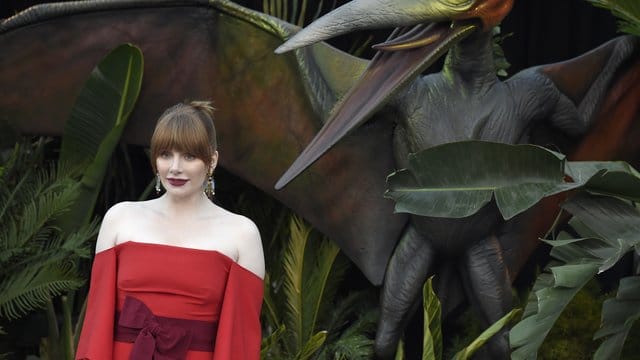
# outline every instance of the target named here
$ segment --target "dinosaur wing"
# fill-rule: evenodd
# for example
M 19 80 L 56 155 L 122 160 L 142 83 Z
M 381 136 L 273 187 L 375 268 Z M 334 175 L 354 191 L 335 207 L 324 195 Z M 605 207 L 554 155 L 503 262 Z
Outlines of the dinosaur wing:
M 554 85 L 573 105 L 577 111 L 583 128 L 580 135 L 566 136 L 555 128 L 541 125 L 531 130 L 531 141 L 546 146 L 551 145 L 567 154 L 569 161 L 601 161 L 624 160 L 638 167 L 640 163 L 640 125 L 640 38 L 631 36 L 620 36 L 578 57 L 558 63 L 542 65 L 533 69 L 552 81 Z M 537 206 L 518 216 L 509 223 L 501 240 L 505 256 L 505 261 L 514 277 L 518 273 L 538 244 L 537 239 L 545 234 L 554 222 L 559 210 L 559 205 L 567 196 L 561 194 L 542 200 Z
M 620 36 L 594 49 L 583 55 L 564 62 L 542 66 L 540 70 L 553 81 L 560 91 L 574 103 L 587 128 L 586 133 L 568 153 L 571 160 L 624 160 L 637 163 L 640 158 L 640 146 L 635 140 L 640 133 L 640 38 L 635 36 Z
M 386 176 L 393 171 L 391 122 L 377 121 L 341 142 L 284 190 L 274 191 L 274 183 L 321 127 L 324 114 L 359 75 L 366 63 L 322 44 L 294 54 L 276 55 L 272 52 L 295 27 L 224 1 L 119 1 L 108 2 L 92 1 L 37 6 L 0 23 L 0 86 L 5 90 L 0 98 L 0 118 L 14 122 L 23 133 L 59 135 L 80 88 L 94 65 L 113 48 L 122 43 L 131 43 L 141 48 L 144 56 L 145 72 L 141 93 L 124 135 L 124 140 L 133 144 L 147 145 L 158 117 L 165 108 L 184 99 L 212 99 L 217 109 L 216 120 L 222 166 L 228 170 L 271 195 L 301 215 L 336 242 L 374 284 L 381 283 L 390 254 L 407 220 L 406 216 L 394 214 L 392 201 L 383 199 Z M 333 55 L 331 59 L 323 59 L 326 53 Z

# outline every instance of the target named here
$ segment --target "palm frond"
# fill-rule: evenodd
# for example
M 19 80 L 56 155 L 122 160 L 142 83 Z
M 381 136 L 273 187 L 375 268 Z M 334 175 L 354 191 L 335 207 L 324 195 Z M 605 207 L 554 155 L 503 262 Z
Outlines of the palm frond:
M 73 263 L 76 258 L 90 256 L 89 240 L 94 238 L 99 224 L 95 221 L 80 227 L 72 234 L 62 234 L 56 223 L 57 219 L 68 210 L 77 195 L 78 182 L 70 179 L 63 174 L 58 176 L 54 167 L 43 163 L 43 149 L 46 139 L 41 138 L 35 141 L 25 140 L 18 142 L 6 163 L 0 191 L 3 202 L 0 209 L 0 267 L 3 271 L 0 275 L 0 317 L 14 319 L 42 306 L 53 297 L 81 286 L 84 280 L 76 274 Z
M 70 266 L 64 266 L 52 265 L 43 267 L 37 265 L 26 269 L 12 276 L 4 281 L 0 285 L 0 316 L 10 319 L 16 319 L 33 310 L 41 308 L 53 297 L 68 291 L 76 289 L 83 285 L 84 279 L 76 273 L 74 268 Z
M 344 278 L 345 266 L 334 269 L 334 264 L 340 250 L 338 246 L 334 243 L 325 238 L 323 238 L 317 247 L 309 247 L 317 250 L 313 252 L 308 268 L 312 271 L 307 272 L 310 276 L 305 279 L 303 293 L 304 328 L 307 332 L 306 336 L 310 336 L 312 332 L 316 330 L 317 321 L 319 316 L 325 317 L 326 310 L 331 304 L 341 280 Z
M 330 327 L 326 344 L 317 360 L 346 359 L 361 360 L 373 358 L 373 337 L 378 317 L 378 309 L 373 306 L 369 292 L 358 292 L 350 295 L 338 304 L 337 310 L 344 314 L 335 317 L 339 320 L 334 323 L 341 326 Z M 354 321 L 352 317 L 354 313 L 358 313 Z M 369 296 L 363 299 L 362 295 Z M 340 309 L 340 308 L 349 309 L 346 311 Z
M 284 335 L 286 328 L 284 324 L 282 324 L 274 331 L 267 337 L 262 339 L 261 346 L 261 359 L 265 359 L 273 347 L 276 347 L 276 345 L 280 340 L 283 335 Z
M 373 356 L 373 340 L 363 334 L 357 333 L 352 333 L 347 336 L 340 337 L 331 347 L 331 356 L 326 359 L 362 360 L 371 359 Z
M 47 142 L 46 138 L 40 138 L 32 143 L 25 138 L 16 143 L 7 160 L 3 165 L 3 172 L 0 181 L 0 222 L 2 222 L 4 217 L 10 215 L 8 209 L 16 204 L 23 204 L 26 199 L 32 199 L 37 192 L 33 183 L 36 178 L 33 173 L 39 166 L 43 157 L 44 147 Z
M 309 338 L 294 359 L 299 360 L 306 360 L 313 356 L 324 343 L 326 339 L 327 331 L 319 331 Z
M 636 0 L 586 0 L 596 6 L 610 10 L 615 17 L 618 18 L 618 29 L 622 32 L 635 35 L 640 37 L 640 2 Z
M 306 341 L 302 334 L 308 333 L 303 329 L 303 303 L 302 299 L 304 254 L 306 245 L 310 232 L 310 228 L 304 224 L 302 220 L 296 216 L 292 216 L 290 224 L 290 240 L 285 252 L 283 260 L 285 277 L 284 282 L 284 291 L 286 304 L 285 321 L 290 337 L 290 347 L 297 349 L 302 349 Z
M 377 320 L 375 316 L 376 313 L 371 311 L 378 305 L 376 303 L 377 295 L 368 290 L 350 292 L 348 295 L 333 303 L 332 311 L 326 315 L 327 321 L 323 322 L 323 327 L 329 330 L 329 334 L 330 340 L 334 340 L 340 336 L 347 335 L 351 332 L 368 333 L 372 332 L 375 328 L 375 324 Z
M 68 210 L 77 196 L 78 183 L 72 183 L 67 179 L 63 179 L 56 182 L 47 189 L 38 195 L 33 201 L 26 205 L 19 221 L 18 226 L 19 229 L 18 236 L 14 241 L 13 245 L 18 246 L 25 244 L 29 241 L 49 222 L 57 218 Z

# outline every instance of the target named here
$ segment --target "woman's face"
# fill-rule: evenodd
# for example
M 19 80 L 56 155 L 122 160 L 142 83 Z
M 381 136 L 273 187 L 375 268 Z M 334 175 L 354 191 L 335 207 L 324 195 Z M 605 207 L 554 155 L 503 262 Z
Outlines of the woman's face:
M 175 150 L 165 150 L 160 153 L 156 160 L 156 167 L 162 183 L 168 194 L 182 197 L 187 196 L 192 196 L 203 191 L 203 185 L 213 164 L 206 164 L 200 159 L 189 153 L 180 152 Z

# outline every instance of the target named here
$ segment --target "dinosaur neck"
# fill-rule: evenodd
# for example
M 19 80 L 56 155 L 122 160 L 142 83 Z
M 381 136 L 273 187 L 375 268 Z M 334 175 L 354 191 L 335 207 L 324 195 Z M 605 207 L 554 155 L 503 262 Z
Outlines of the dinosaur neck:
M 470 89 L 480 90 L 495 83 L 497 80 L 493 57 L 492 40 L 491 32 L 477 31 L 454 46 L 447 55 L 442 73 L 453 81 Z

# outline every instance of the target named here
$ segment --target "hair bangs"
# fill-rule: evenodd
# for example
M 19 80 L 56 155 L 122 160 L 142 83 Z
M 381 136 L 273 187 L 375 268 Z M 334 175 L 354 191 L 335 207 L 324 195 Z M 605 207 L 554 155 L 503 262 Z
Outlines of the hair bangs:
M 207 130 L 202 122 L 198 119 L 183 113 L 178 113 L 163 117 L 158 123 L 151 139 L 151 161 L 155 172 L 155 160 L 164 151 L 169 151 L 173 150 L 190 154 L 200 159 L 207 164 L 210 162 L 213 155 L 213 149 L 209 139 Z

